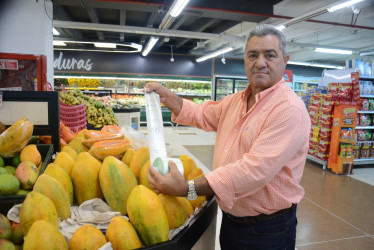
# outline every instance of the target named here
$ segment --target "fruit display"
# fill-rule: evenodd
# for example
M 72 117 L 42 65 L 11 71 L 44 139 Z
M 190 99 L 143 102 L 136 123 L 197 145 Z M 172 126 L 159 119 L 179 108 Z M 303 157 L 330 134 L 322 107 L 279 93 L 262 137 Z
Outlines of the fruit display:
M 87 123 L 91 126 L 95 128 L 101 128 L 106 125 L 117 125 L 118 122 L 112 109 L 107 107 L 101 102 L 84 94 L 78 89 L 73 89 L 75 90 L 70 90 L 64 93 L 60 92 L 59 97 L 60 101 L 68 105 L 73 105 L 86 104 L 86 117 Z
M 121 128 L 116 126 L 106 126 L 99 131 L 86 129 L 74 134 L 67 145 L 63 147 L 53 160 L 48 163 L 42 175 L 37 175 L 35 183 L 31 186 L 20 208 L 19 215 L 19 222 L 12 230 L 13 221 L 9 222 L 6 216 L 0 217 L 0 238 L 7 240 L 6 244 L 19 246 L 23 243 L 23 249 L 97 249 L 109 241 L 114 249 L 133 249 L 168 241 L 170 230 L 182 226 L 190 216 L 194 208 L 202 204 L 194 205 L 184 197 L 174 197 L 155 193 L 149 186 L 147 174 L 150 164 L 149 147 L 141 147 L 135 150 L 126 138 L 126 134 L 121 134 Z M 111 209 L 129 217 L 129 221 L 121 217 L 113 217 L 104 232 L 89 223 L 78 228 L 67 242 L 62 235 L 58 223 L 71 217 L 71 206 L 80 204 L 94 198 L 99 198 L 107 203 Z M 34 178 L 33 172 L 38 170 L 34 163 L 39 163 L 40 159 L 32 146 L 27 146 L 19 154 L 24 161 L 17 166 L 15 173 L 19 171 L 30 180 Z M 202 171 L 191 158 L 186 155 L 181 155 L 184 171 L 189 180 L 203 175 Z M 0 174 L 0 189 L 4 192 L 10 192 L 15 193 L 19 187 L 13 187 L 8 179 L 10 175 L 20 185 L 18 178 L 8 173 Z M 102 147 L 99 156 L 92 149 Z M 5 189 L 1 187 L 2 183 L 9 183 Z

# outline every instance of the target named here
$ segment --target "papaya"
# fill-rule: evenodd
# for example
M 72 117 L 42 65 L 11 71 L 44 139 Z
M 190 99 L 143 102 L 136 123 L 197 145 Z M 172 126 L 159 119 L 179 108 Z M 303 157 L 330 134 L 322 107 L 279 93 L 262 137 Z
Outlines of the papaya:
M 39 137 L 39 141 L 44 144 L 52 144 L 52 137 L 48 135 L 42 135 L 40 136 Z
M 66 171 L 56 164 L 52 163 L 49 163 L 44 173 L 44 174 L 48 175 L 54 178 L 60 182 L 64 188 L 67 193 L 69 198 L 70 204 L 73 204 L 74 196 L 74 191 L 72 181 L 68 174 L 67 175 Z
M 23 189 L 27 190 L 31 190 L 37 179 L 39 175 L 39 169 L 36 167 L 34 163 L 27 161 L 25 161 L 20 163 L 16 170 L 15 175 L 18 179 L 20 183 L 20 188 Z
M 11 224 L 12 235 L 11 236 L 10 241 L 15 244 L 18 245 L 22 244 L 24 239 L 24 234 L 22 229 L 21 224 L 14 221 L 12 221 Z
M 83 203 L 84 201 L 89 200 L 95 198 L 99 198 L 104 199 L 102 191 L 100 187 L 99 178 L 99 173 L 101 166 L 101 162 L 87 152 L 81 152 L 78 156 L 78 158 L 73 167 L 71 174 L 71 178 L 73 183 L 74 193 L 79 205 Z
M 182 162 L 184 170 L 184 174 L 183 174 L 185 178 L 187 178 L 190 172 L 197 167 L 197 166 L 194 160 L 188 156 L 184 154 L 179 157 L 179 158 Z
M 117 158 L 121 159 L 123 155 L 127 149 L 130 145 L 128 140 L 103 140 L 105 141 L 101 141 L 94 143 L 88 152 L 95 157 L 101 160 L 108 156 L 113 156 Z
M 121 127 L 114 125 L 108 125 L 104 126 L 101 130 L 101 132 L 108 132 L 114 134 L 121 134 Z
M 65 152 L 69 154 L 69 156 L 71 156 L 72 157 L 74 161 L 76 161 L 78 157 L 78 153 L 73 149 L 69 146 L 68 145 L 64 147 L 63 147 L 61 151 L 61 152 Z
M 167 217 L 163 206 L 160 200 L 156 194 L 149 189 L 143 185 L 137 185 L 131 192 L 127 202 L 127 211 L 131 222 L 134 226 L 140 238 L 145 245 L 150 245 L 162 242 L 167 241 L 169 236 L 169 226 Z
M 67 142 L 62 138 L 60 138 L 60 149 L 63 149 L 63 147 L 67 146 Z
M 139 179 L 139 176 L 141 168 L 150 158 L 149 149 L 149 147 L 140 147 L 134 154 L 134 155 L 131 160 L 130 164 L 130 168 L 133 172 L 136 178 Z
M 0 239 L 5 239 L 10 240 L 10 239 L 12 235 L 12 231 L 10 222 L 6 216 L 2 214 L 0 214 Z
M 130 193 L 133 188 L 138 185 L 137 181 L 134 175 L 130 169 L 123 162 L 116 158 L 112 156 L 107 156 L 104 160 L 100 169 L 99 176 L 100 186 L 106 201 L 111 208 L 115 211 L 119 211 L 123 215 L 127 215 L 127 200 Z
M 17 194 L 19 190 L 20 184 L 19 180 L 14 175 L 6 173 L 2 174 L 0 174 L 0 196 L 5 195 L 12 195 Z M 5 168 L 0 168 L 3 169 Z M 1 239 L 1 235 L 0 237 Z
M 16 250 L 16 248 L 14 244 L 10 241 L 5 239 L 0 239 L 0 249 L 3 250 Z
M 141 241 L 138 236 L 135 229 L 131 223 L 122 217 L 116 216 L 110 222 L 106 230 L 106 238 L 111 244 L 113 250 L 128 250 L 141 248 L 143 246 Z
M 69 245 L 69 249 L 72 250 L 90 249 L 94 250 L 99 248 L 107 243 L 106 239 L 102 232 L 97 228 L 89 224 L 87 224 L 83 226 L 76 230 L 71 239 Z
M 33 163 L 37 166 L 39 165 L 42 159 L 41 160 L 41 155 L 35 144 L 31 144 L 26 146 L 21 150 L 20 157 L 20 162 L 29 161 Z
M 38 220 L 32 225 L 28 233 L 25 238 L 23 248 L 25 250 L 32 250 L 36 249 L 41 250 L 48 250 L 52 249 L 61 250 L 68 250 L 68 244 L 64 237 L 57 227 L 53 224 L 48 221 L 42 220 Z
M 106 132 L 95 131 L 95 135 L 96 133 L 97 135 L 87 139 L 83 140 L 83 144 L 90 148 L 95 143 L 100 141 L 109 140 L 123 140 L 124 138 L 123 134 L 113 134 Z M 90 132 L 89 130 L 86 134 Z M 92 132 L 91 133 L 92 135 Z
M 143 166 L 140 171 L 139 178 L 139 184 L 146 186 L 146 187 L 155 192 L 155 191 L 150 185 L 148 178 L 148 173 L 150 165 L 150 160 L 148 160 Z
M 62 152 L 58 153 L 53 163 L 59 166 L 67 172 L 69 176 L 71 176 L 71 172 L 73 167 L 75 163 L 74 159 L 68 154 L 68 153 L 60 151 Z
M 31 137 L 33 132 L 33 123 L 25 118 L 22 118 L 13 124 L 2 133 L 0 135 L 0 156 L 7 158 L 11 158 L 21 151 L 26 145 Z
M 133 148 L 130 146 L 125 152 L 121 160 L 129 167 L 130 167 L 131 160 L 135 152 Z
M 83 144 L 84 138 L 85 137 L 79 136 L 81 137 L 75 136 L 75 138 L 68 143 L 68 147 L 69 146 L 79 154 L 79 153 L 83 152 L 87 152 L 89 149 L 88 147 Z
M 64 124 L 60 122 L 60 137 L 66 141 L 68 143 L 72 141 L 75 137 L 74 133 L 72 132 L 70 128 L 65 126 Z
M 185 198 L 187 197 L 177 197 L 184 206 L 183 205 L 186 214 L 188 218 L 191 214 L 192 214 L 194 210 L 190 202 L 188 202 L 190 201 Z
M 42 194 L 35 191 L 30 191 L 32 192 L 28 193 L 24 201 L 21 206 L 19 214 L 20 223 L 23 231 L 26 236 L 33 223 L 39 220 L 45 220 L 50 222 L 54 226 L 58 227 L 58 218 L 56 209 L 54 203 L 46 196 Z
M 186 214 L 184 206 L 185 206 L 185 203 L 176 196 L 171 196 L 163 194 L 159 194 L 158 196 L 165 210 L 167 216 L 169 227 L 169 229 L 174 229 L 179 227 L 183 225 L 189 216 Z
M 68 194 L 60 182 L 54 178 L 45 174 L 39 175 L 39 177 L 34 186 L 33 190 L 42 194 L 49 198 L 55 205 L 58 217 L 63 221 L 70 217 L 70 207 L 71 205 Z

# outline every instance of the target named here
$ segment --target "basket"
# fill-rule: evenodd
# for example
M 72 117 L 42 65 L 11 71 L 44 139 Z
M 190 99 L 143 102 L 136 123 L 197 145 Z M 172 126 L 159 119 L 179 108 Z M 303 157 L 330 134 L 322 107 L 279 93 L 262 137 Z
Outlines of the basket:
M 60 102 L 60 121 L 64 123 L 64 125 L 68 127 L 74 132 L 78 132 L 82 130 L 87 128 L 86 125 L 86 117 L 85 104 L 76 105 L 72 106 L 73 105 L 68 105 L 62 102 Z

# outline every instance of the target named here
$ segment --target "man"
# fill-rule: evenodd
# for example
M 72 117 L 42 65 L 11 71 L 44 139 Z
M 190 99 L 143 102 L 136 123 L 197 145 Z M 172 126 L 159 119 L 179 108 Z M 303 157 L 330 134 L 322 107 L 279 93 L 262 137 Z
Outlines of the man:
M 270 25 L 259 25 L 249 34 L 245 44 L 244 57 L 245 71 L 250 84 L 245 90 L 228 96 L 221 101 L 209 101 L 198 105 L 177 96 L 158 83 L 147 83 L 146 92 L 154 91 L 160 95 L 161 100 L 173 113 L 173 121 L 181 124 L 193 126 L 208 131 L 217 131 L 213 165 L 213 171 L 191 183 L 186 181 L 178 171 L 174 163 L 170 162 L 170 173 L 163 177 L 151 167 L 148 176 L 151 186 L 162 193 L 190 198 L 194 196 L 194 188 L 198 195 L 215 195 L 216 200 L 223 213 L 220 235 L 221 249 L 295 249 L 295 244 L 297 220 L 296 215 L 296 204 L 300 202 L 304 194 L 304 190 L 299 184 L 304 169 L 308 146 L 310 127 L 310 119 L 305 106 L 301 100 L 284 81 L 283 76 L 289 56 L 286 52 L 286 41 L 282 32 Z

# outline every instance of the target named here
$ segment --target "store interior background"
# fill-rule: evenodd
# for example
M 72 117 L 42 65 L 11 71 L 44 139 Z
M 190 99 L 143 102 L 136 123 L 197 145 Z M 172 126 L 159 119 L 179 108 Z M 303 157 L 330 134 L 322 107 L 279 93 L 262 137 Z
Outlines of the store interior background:
M 342 1 L 325 0 L 321 1 L 298 1 L 294 0 L 257 2 L 247 1 L 255 8 L 244 11 L 240 7 L 241 1 L 237 1 L 229 7 L 222 1 L 206 1 L 206 5 L 201 7 L 187 7 L 184 21 L 219 17 L 219 24 L 207 19 L 216 29 L 210 27 L 207 32 L 233 36 L 229 39 L 237 39 L 232 44 L 236 48 L 233 52 L 225 54 L 226 64 L 221 63 L 222 56 L 197 64 L 193 61 L 201 55 L 230 44 L 226 39 L 210 40 L 204 48 L 191 49 L 197 46 L 197 38 L 189 39 L 181 49 L 174 50 L 174 63 L 170 62 L 170 45 L 183 42 L 182 38 L 169 37 L 171 42 L 162 41 L 162 45 L 157 47 L 146 57 L 142 57 L 140 53 L 121 53 L 85 51 L 66 51 L 53 46 L 53 40 L 59 39 L 51 33 L 55 22 L 65 35 L 70 33 L 72 39 L 79 31 L 83 39 L 91 39 L 92 34 L 96 35 L 98 40 L 105 41 L 105 31 L 100 30 L 100 17 L 110 16 L 113 10 L 100 15 L 107 6 L 117 11 L 133 4 L 128 1 L 52 1 L 38 1 L 6 0 L 0 2 L 0 52 L 27 54 L 42 54 L 47 56 L 47 80 L 53 84 L 55 75 L 136 77 L 137 76 L 201 79 L 211 80 L 215 75 L 234 76 L 245 76 L 240 45 L 244 42 L 240 38 L 257 23 L 269 23 L 277 25 L 292 20 L 296 21 L 285 32 L 292 61 L 316 63 L 345 67 L 347 60 L 361 59 L 372 63 L 374 59 L 374 3 L 370 0 L 366 0 L 354 6 L 361 12 L 354 15 L 354 9 L 347 8 L 337 13 L 325 13 L 317 15 L 316 11 L 327 5 Z M 353 175 L 345 176 L 335 175 L 323 170 L 319 164 L 307 161 L 303 182 L 307 190 L 306 197 L 299 208 L 300 221 L 299 228 L 298 249 L 370 249 L 374 244 L 374 215 L 370 212 L 374 204 L 373 196 L 374 186 L 374 165 L 368 165 L 355 169 Z M 210 154 L 214 141 L 214 136 L 201 134 L 189 128 L 168 127 L 173 140 L 188 135 L 191 139 L 190 145 L 184 139 L 185 147 L 180 152 L 188 152 L 209 171 L 205 163 L 210 160 L 209 156 L 202 156 L 201 151 Z M 134 5 L 131 10 L 140 12 L 139 16 L 144 18 L 141 28 L 148 28 L 147 24 L 153 17 L 153 21 L 162 18 L 164 14 L 158 14 L 158 6 L 169 8 L 171 1 L 141 1 L 140 6 Z M 55 61 L 61 53 L 68 58 L 94 59 L 94 67 L 89 71 L 82 69 L 56 69 Z M 292 71 L 294 75 L 304 77 L 321 77 L 327 68 L 295 65 L 288 65 L 287 69 Z M 322 44 L 327 47 L 353 49 L 354 55 L 339 55 L 316 53 L 312 48 Z M 57 21 L 83 22 L 93 24 L 94 28 L 82 29 L 69 29 L 67 23 Z M 144 47 L 152 34 L 140 34 L 144 37 L 133 38 L 133 34 L 124 32 L 124 42 L 127 38 L 137 39 Z M 309 21 L 300 21 L 305 13 L 310 13 Z M 98 11 L 96 17 L 87 18 L 92 10 Z M 201 25 L 195 25 L 195 31 L 204 33 Z M 198 1 L 191 1 L 191 6 L 198 6 Z M 77 10 L 70 13 L 70 18 L 66 18 L 73 7 Z M 120 36 L 121 32 L 114 31 L 109 36 L 114 34 Z M 132 22 L 121 25 L 135 26 Z M 60 19 L 50 20 L 58 14 Z M 221 7 L 232 8 L 225 12 Z M 198 10 L 202 10 L 203 15 L 198 16 Z M 112 24 L 106 22 L 101 19 L 101 24 Z M 126 15 L 130 21 L 133 14 Z M 184 20 L 175 20 L 174 25 Z M 208 140 L 197 140 L 205 136 Z M 172 29 L 176 34 L 179 28 Z M 155 21 L 153 28 L 158 28 Z

